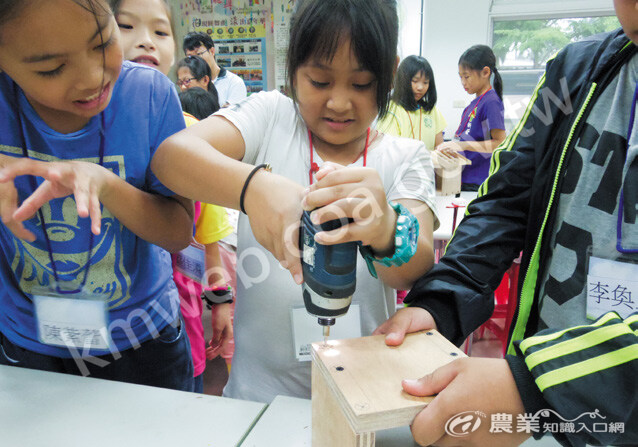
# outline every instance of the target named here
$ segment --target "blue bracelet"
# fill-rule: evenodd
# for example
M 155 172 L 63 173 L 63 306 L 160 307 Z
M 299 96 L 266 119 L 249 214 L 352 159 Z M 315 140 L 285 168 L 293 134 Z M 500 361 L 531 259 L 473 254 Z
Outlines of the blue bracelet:
M 369 271 L 372 276 L 377 278 L 376 268 L 372 262 L 376 262 L 388 267 L 393 266 L 400 266 L 408 262 L 413 257 L 417 250 L 417 244 L 419 232 L 419 223 L 417 218 L 404 206 L 399 203 L 389 202 L 390 206 L 394 209 L 398 216 L 395 231 L 395 251 L 392 257 L 376 258 L 370 246 L 364 246 L 360 245 L 360 252 L 366 263 Z

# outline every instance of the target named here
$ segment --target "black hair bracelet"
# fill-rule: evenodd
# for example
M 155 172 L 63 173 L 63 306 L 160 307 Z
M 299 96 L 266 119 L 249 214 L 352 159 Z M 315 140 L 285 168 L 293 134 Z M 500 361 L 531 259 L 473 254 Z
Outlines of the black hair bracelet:
M 245 214 L 247 214 L 244 207 L 244 201 L 247 188 L 249 183 L 252 178 L 256 173 L 258 171 L 263 168 L 268 172 L 271 172 L 272 169 L 269 163 L 264 163 L 254 167 L 247 177 L 244 183 L 240 196 L 240 210 Z

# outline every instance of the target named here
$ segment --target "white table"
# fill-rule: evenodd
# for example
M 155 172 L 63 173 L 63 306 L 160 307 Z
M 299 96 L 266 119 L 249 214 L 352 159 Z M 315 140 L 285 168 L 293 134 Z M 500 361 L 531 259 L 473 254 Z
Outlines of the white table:
M 263 414 L 240 447 L 311 447 L 311 401 L 278 395 Z M 418 447 L 412 437 L 409 427 L 401 427 L 393 429 L 376 432 L 376 440 L 375 447 Z M 560 447 L 559 443 L 549 436 L 537 441 L 531 439 L 522 444 L 523 447 Z
M 26 447 L 57 446 L 72 447 L 141 446 L 164 447 L 186 446 L 193 447 L 238 445 L 250 430 L 265 408 L 265 404 L 96 379 L 45 372 L 22 368 L 0 366 L 0 445 Z
M 463 191 L 458 199 L 455 195 L 436 196 L 436 200 L 439 216 L 440 226 L 434 233 L 434 240 L 446 241 L 450 239 L 452 234 L 452 229 L 454 210 L 453 208 L 447 208 L 454 203 L 463 204 L 463 207 L 458 208 L 456 225 L 458 225 L 463 218 L 468 203 L 477 197 L 477 192 Z

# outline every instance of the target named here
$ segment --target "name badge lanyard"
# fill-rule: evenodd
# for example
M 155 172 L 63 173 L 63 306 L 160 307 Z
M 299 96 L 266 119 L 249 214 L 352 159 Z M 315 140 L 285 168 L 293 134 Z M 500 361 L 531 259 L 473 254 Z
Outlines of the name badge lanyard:
M 617 225 L 617 241 L 616 248 L 619 253 L 627 254 L 638 253 L 638 249 L 627 249 L 622 246 L 622 225 L 624 213 L 624 185 L 620 192 L 620 197 L 618 214 Z M 627 154 L 629 151 L 629 144 L 633 130 L 636 113 L 636 107 L 638 103 L 638 84 L 637 82 L 633 98 L 627 137 Z M 625 160 L 625 165 L 626 163 L 627 155 L 626 153 Z
M 467 116 L 463 116 L 462 119 L 461 123 L 455 134 L 457 138 L 464 132 L 469 122 L 472 112 L 477 111 L 480 103 L 484 97 L 491 89 L 490 87 L 485 93 L 480 96 L 475 106 L 468 112 Z
M 419 106 L 419 138 L 417 139 L 421 140 L 422 119 L 422 107 Z M 410 114 L 410 112 L 407 112 L 407 115 L 410 122 L 411 129 L 412 139 L 416 139 L 415 137 L 414 126 L 411 119 Z
M 94 236 L 91 230 L 89 233 L 89 248 L 87 258 L 87 264 L 82 281 L 79 288 L 75 290 L 62 290 L 59 285 L 60 281 L 57 269 L 53 257 L 53 251 L 42 209 L 40 208 L 38 213 L 42 226 L 47 249 L 53 273 L 56 283 L 56 291 L 60 294 L 75 294 L 80 292 L 85 286 L 90 268 L 91 255 L 94 244 Z M 23 155 L 26 158 L 30 158 L 27 149 L 26 140 L 22 126 L 21 110 L 19 102 L 19 97 L 17 84 L 14 84 L 14 89 L 16 101 L 17 114 L 16 115 Z M 101 126 L 99 132 L 99 165 L 103 167 L 104 157 L 104 136 L 105 120 L 103 111 L 100 115 L 101 120 L 100 122 Z M 38 186 L 34 176 L 30 176 L 31 187 L 35 191 Z
M 313 177 L 315 173 L 319 171 L 319 166 L 314 160 L 314 151 L 312 141 L 312 134 L 309 128 L 308 131 L 309 142 L 310 152 L 310 159 L 309 180 L 309 184 L 312 185 L 313 183 Z M 363 157 L 363 167 L 366 167 L 367 163 L 367 152 L 369 144 L 370 128 L 367 128 L 366 140 L 364 148 L 362 153 Z M 355 161 L 359 159 L 359 156 Z

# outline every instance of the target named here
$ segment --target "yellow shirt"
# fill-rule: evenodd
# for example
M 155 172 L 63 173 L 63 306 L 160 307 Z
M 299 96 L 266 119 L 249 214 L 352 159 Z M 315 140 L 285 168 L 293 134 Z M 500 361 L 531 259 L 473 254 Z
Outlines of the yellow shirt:
M 447 125 L 446 120 L 436 106 L 429 112 L 425 112 L 420 108 L 411 112 L 406 111 L 403 107 L 392 101 L 388 113 L 383 120 L 379 121 L 376 126 L 379 131 L 388 134 L 401 137 L 405 137 L 422 141 L 428 150 L 434 150 L 436 135 L 443 131 Z

